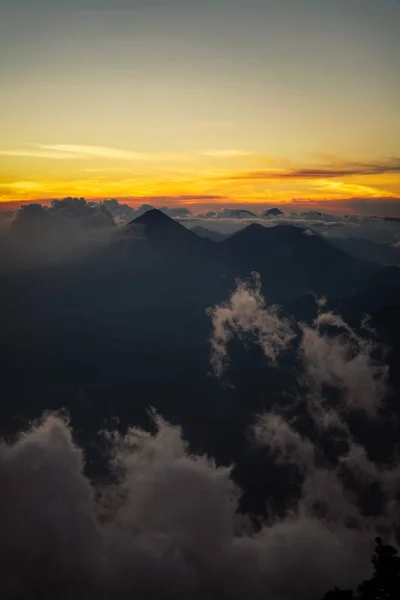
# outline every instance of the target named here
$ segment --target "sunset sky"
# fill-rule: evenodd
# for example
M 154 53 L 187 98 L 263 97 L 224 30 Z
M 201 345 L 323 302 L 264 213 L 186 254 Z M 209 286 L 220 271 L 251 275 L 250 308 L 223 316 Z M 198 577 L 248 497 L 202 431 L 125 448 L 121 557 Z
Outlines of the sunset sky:
M 0 15 L 0 112 L 0 200 L 4 203 L 71 196 L 126 199 L 134 203 L 184 205 L 194 211 L 213 206 L 283 204 L 345 210 L 364 204 L 374 211 L 381 201 L 389 213 L 400 209 L 400 1 L 388 0 L 3 0 Z

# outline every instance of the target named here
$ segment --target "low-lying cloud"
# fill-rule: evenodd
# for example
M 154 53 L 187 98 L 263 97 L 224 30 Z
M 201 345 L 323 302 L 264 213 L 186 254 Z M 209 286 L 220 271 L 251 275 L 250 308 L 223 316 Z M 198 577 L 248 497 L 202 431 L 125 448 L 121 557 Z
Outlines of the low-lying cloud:
M 73 256 L 93 247 L 103 244 L 117 227 L 113 215 L 104 203 L 88 202 L 82 198 L 74 198 L 70 197 L 59 200 L 52 200 L 48 206 L 35 203 L 22 205 L 4 225 L 1 234 L 1 243 L 4 250 L 3 259 L 32 262 L 47 262 Z
M 208 312 L 212 317 L 213 333 L 211 340 L 211 361 L 215 374 L 219 376 L 224 372 L 229 360 L 229 344 L 236 335 L 240 340 L 246 334 L 253 334 L 252 341 L 260 346 L 265 356 L 274 365 L 283 351 L 289 350 L 292 342 L 292 351 L 302 368 L 302 380 L 307 386 L 310 395 L 320 406 L 327 388 L 336 389 L 340 394 L 340 403 L 336 408 L 339 412 L 360 410 L 371 416 L 375 415 L 388 391 L 388 368 L 377 361 L 376 357 L 380 349 L 371 337 L 371 330 L 365 330 L 369 337 L 363 337 L 357 333 L 338 315 L 325 310 L 325 298 L 317 299 L 318 313 L 312 325 L 300 324 L 296 326 L 280 314 L 278 306 L 267 306 L 261 292 L 261 280 L 256 272 L 249 281 L 239 281 L 237 287 L 227 302 L 216 306 Z M 325 406 L 327 412 L 330 406 Z
M 314 395 L 318 398 L 318 403 L 323 395 L 324 386 L 334 388 L 341 392 L 340 397 L 343 409 L 362 410 L 373 416 L 377 411 L 387 391 L 387 368 L 378 363 L 374 358 L 374 352 L 378 349 L 372 340 L 363 338 L 355 333 L 340 317 L 328 312 L 319 314 L 312 327 L 302 326 L 302 334 L 300 344 L 300 350 L 307 382 Z M 324 332 L 330 328 L 330 333 Z
M 181 220 L 182 224 L 191 227 L 199 226 L 226 234 L 232 234 L 252 223 L 258 223 L 266 227 L 272 227 L 279 224 L 287 224 L 301 227 L 311 232 L 315 232 L 325 237 L 329 240 L 344 240 L 348 239 L 363 240 L 394 247 L 400 240 L 400 221 L 395 219 L 375 218 L 359 215 L 351 215 L 343 216 L 309 211 L 273 216 L 253 215 L 240 211 L 228 211 L 210 212 L 194 217 L 187 216 Z
M 263 526 L 260 532 L 246 533 L 237 511 L 238 492 L 230 477 L 230 469 L 218 467 L 208 457 L 189 454 L 180 430 L 156 418 L 157 431 L 154 435 L 133 428 L 124 436 L 110 434 L 110 468 L 114 470 L 117 483 L 99 488 L 84 475 L 84 453 L 75 445 L 69 425 L 56 416 L 46 416 L 44 420 L 19 437 L 14 444 L 3 444 L 0 453 L 1 505 L 0 519 L 2 534 L 0 543 L 3 565 L 0 581 L 0 593 L 6 598 L 28 598 L 39 594 L 41 598 L 126 598 L 134 596 L 147 599 L 226 598 L 289 598 L 309 599 L 318 598 L 334 584 L 352 585 L 369 573 L 368 561 L 371 548 L 368 532 L 336 527 L 336 522 L 323 523 L 307 506 L 308 496 L 306 492 L 300 508 L 283 519 Z M 313 492 L 313 497 L 324 490 L 324 496 L 329 497 L 325 478 Z
M 212 352 L 211 363 L 216 374 L 221 375 L 228 361 L 228 344 L 234 335 L 243 338 L 246 334 L 253 333 L 266 356 L 274 363 L 280 355 L 287 347 L 294 335 L 289 322 L 278 315 L 278 308 L 274 306 L 266 307 L 265 302 L 260 290 L 260 282 L 258 277 L 255 273 L 251 283 L 239 282 L 238 286 L 227 303 L 215 307 L 209 311 L 213 323 Z
M 219 467 L 210 457 L 191 453 L 180 428 L 171 425 L 153 413 L 154 433 L 131 427 L 126 433 L 104 432 L 110 477 L 109 483 L 90 481 L 85 472 L 85 452 L 74 443 L 74 433 L 67 421 L 56 415 L 46 415 L 11 442 L 0 444 L 0 550 L 2 558 L 0 593 L 4 598 L 121 599 L 136 597 L 148 600 L 241 598 L 281 600 L 319 600 L 332 586 L 353 587 L 371 574 L 370 558 L 377 533 L 393 544 L 400 525 L 397 500 L 400 489 L 400 464 L 393 459 L 386 464 L 373 462 L 362 442 L 354 436 L 347 415 L 359 413 L 371 425 L 383 400 L 386 370 L 374 360 L 370 345 L 338 316 L 324 311 L 324 301 L 318 303 L 320 313 L 312 326 L 297 328 L 279 316 L 278 310 L 267 307 L 260 291 L 260 281 L 256 277 L 248 284 L 242 281 L 227 302 L 210 310 L 213 327 L 213 364 L 218 375 L 222 374 L 229 356 L 229 340 L 253 333 L 253 342 L 259 345 L 269 361 L 276 362 L 291 345 L 303 368 L 300 378 L 305 391 L 301 400 L 313 424 L 313 435 L 301 429 L 297 416 L 279 412 L 279 406 L 257 417 L 250 431 L 253 443 L 273 460 L 276 468 L 292 466 L 300 476 L 298 494 L 282 517 L 269 516 L 257 531 L 249 520 L 238 512 L 241 490 L 233 483 L 231 467 Z M 374 485 L 381 491 L 380 511 L 368 512 L 361 498 Z M 329 432 L 329 439 L 341 441 L 340 451 L 333 456 L 323 447 Z M 336 390 L 340 400 L 332 403 L 327 387 Z M 325 346 L 334 340 L 334 348 Z
M 303 392 L 300 404 L 309 416 L 313 425 L 313 435 L 306 435 L 298 430 L 299 409 L 291 417 L 285 412 L 279 413 L 279 406 L 259 416 L 254 427 L 254 436 L 258 444 L 266 445 L 278 464 L 294 465 L 302 475 L 301 493 L 293 513 L 298 518 L 316 519 L 335 532 L 337 541 L 347 539 L 347 551 L 363 553 L 363 545 L 369 537 L 380 534 L 390 539 L 394 532 L 399 533 L 398 496 L 400 489 L 400 463 L 394 458 L 386 464 L 377 464 L 370 457 L 368 450 L 354 434 L 348 416 L 356 415 L 359 422 L 372 424 L 379 419 L 378 411 L 389 393 L 386 367 L 376 360 L 377 347 L 374 341 L 355 332 L 340 316 L 324 311 L 325 302 L 318 303 L 319 313 L 312 326 L 301 326 L 298 334 L 299 342 L 292 350 L 302 368 L 299 377 Z M 233 302 L 228 323 L 234 323 L 236 318 L 255 324 L 254 305 L 261 319 L 267 310 L 260 298 L 260 287 L 254 288 L 254 279 L 249 285 L 242 281 L 233 295 L 246 293 L 254 297 L 254 304 L 248 303 L 232 313 Z M 381 491 L 381 507 L 379 512 L 368 513 L 360 498 L 374 486 Z M 224 316 L 227 306 L 214 307 L 213 362 L 215 343 L 223 344 L 223 356 L 228 353 L 229 335 L 221 339 L 217 315 Z M 341 448 L 333 456 L 323 447 L 327 435 Z M 256 335 L 254 339 L 269 360 L 271 356 Z M 275 327 L 275 334 L 279 336 L 282 324 L 269 321 L 270 328 Z M 231 335 L 237 334 L 236 328 L 230 326 Z M 283 320 L 283 327 L 288 328 L 288 322 Z M 242 314 L 248 306 L 247 316 Z M 256 334 L 257 325 L 253 325 Z

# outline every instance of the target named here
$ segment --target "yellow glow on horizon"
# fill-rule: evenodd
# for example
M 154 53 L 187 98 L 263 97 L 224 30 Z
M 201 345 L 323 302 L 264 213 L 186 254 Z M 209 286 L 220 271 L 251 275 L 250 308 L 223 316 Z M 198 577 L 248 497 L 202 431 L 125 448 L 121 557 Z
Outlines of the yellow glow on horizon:
M 92 146 L 76 144 L 19 144 L 18 148 L 0 148 L 0 202 L 43 200 L 68 196 L 77 196 L 89 199 L 117 198 L 154 201 L 164 203 L 168 197 L 171 204 L 187 203 L 234 204 L 259 204 L 290 203 L 294 198 L 311 200 L 320 202 L 353 198 L 400 198 L 400 160 L 346 160 L 327 156 L 301 163 L 238 149 L 200 150 L 183 154 L 147 152 L 103 146 Z

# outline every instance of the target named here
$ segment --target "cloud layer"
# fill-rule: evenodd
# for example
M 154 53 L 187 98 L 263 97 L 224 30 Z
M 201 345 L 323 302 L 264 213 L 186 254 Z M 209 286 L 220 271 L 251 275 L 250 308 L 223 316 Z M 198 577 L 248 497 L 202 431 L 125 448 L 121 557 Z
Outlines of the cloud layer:
M 323 235 L 328 239 L 343 239 L 354 238 L 360 240 L 365 240 L 387 245 L 396 244 L 400 239 L 400 221 L 395 219 L 375 218 L 359 215 L 352 215 L 342 216 L 314 211 L 294 212 L 282 215 L 265 217 L 261 215 L 246 215 L 244 211 L 230 210 L 232 211 L 211 211 L 195 217 L 185 217 L 181 222 L 187 226 L 192 227 L 197 225 L 224 233 L 233 233 L 252 223 L 258 223 L 269 228 L 278 224 L 289 224 L 311 230 Z
M 347 162 L 339 161 L 320 166 L 314 166 L 310 168 L 277 169 L 259 170 L 254 170 L 241 173 L 236 173 L 225 177 L 232 180 L 237 179 L 261 180 L 276 179 L 292 179 L 296 180 L 305 179 L 322 179 L 366 175 L 380 175 L 388 173 L 400 173 L 400 158 L 394 158 L 387 161 L 381 161 L 361 162 L 351 161 Z
M 311 499 L 306 492 L 300 510 L 283 520 L 264 526 L 259 533 L 246 534 L 240 517 L 236 514 L 238 494 L 226 468 L 219 468 L 204 456 L 194 456 L 189 453 L 179 430 L 156 418 L 157 432 L 153 435 L 133 428 L 124 436 L 110 434 L 110 463 L 117 478 L 116 484 L 96 489 L 84 474 L 84 459 L 81 450 L 74 444 L 69 426 L 57 417 L 48 416 L 11 445 L 3 444 L 0 454 L 2 554 L 4 568 L 0 577 L 0 592 L 6 598 L 27 598 L 39 593 L 41 598 L 126 598 L 135 595 L 141 598 L 242 598 L 244 593 L 253 598 L 317 598 L 335 583 L 347 585 L 355 583 L 368 572 L 369 539 L 364 532 L 330 528 L 336 523 L 325 524 L 306 508 Z M 326 477 L 313 492 L 313 496 L 328 492 Z
M 2 232 L 1 241 L 4 251 L 3 259 L 46 262 L 74 256 L 104 243 L 116 228 L 116 224 L 112 213 L 104 203 L 87 202 L 85 199 L 68 197 L 61 200 L 52 200 L 49 206 L 44 206 L 40 204 L 27 204 L 20 207 L 4 225 Z
M 400 528 L 396 497 L 400 491 L 400 465 L 395 462 L 375 464 L 360 440 L 356 440 L 347 417 L 358 412 L 369 422 L 382 401 L 386 384 L 385 369 L 374 361 L 370 346 L 338 316 L 324 311 L 324 301 L 319 302 L 320 313 L 312 326 L 295 330 L 289 322 L 280 318 L 277 310 L 268 308 L 260 293 L 260 283 L 256 277 L 250 284 L 240 283 L 228 302 L 211 310 L 214 332 L 213 355 L 218 374 L 224 370 L 231 337 L 254 333 L 253 342 L 260 346 L 268 360 L 276 361 L 298 334 L 301 342 L 293 347 L 302 369 L 303 396 L 300 403 L 309 413 L 313 427 L 313 436 L 302 430 L 295 416 L 276 410 L 259 415 L 250 431 L 254 443 L 273 460 L 276 469 L 289 464 L 300 476 L 299 492 L 284 516 L 267 519 L 258 530 L 238 510 L 241 491 L 233 482 L 230 468 L 217 466 L 212 458 L 191 453 L 179 427 L 172 426 L 153 413 L 154 433 L 131 427 L 124 433 L 104 432 L 110 476 L 109 483 L 90 481 L 85 473 L 85 458 L 67 421 L 56 415 L 46 415 L 13 441 L 0 444 L 0 548 L 3 564 L 0 580 L 0 595 L 9 598 L 118 599 L 134 597 L 159 600 L 241 598 L 281 600 L 318 600 L 332 586 L 352 587 L 370 575 L 370 557 L 377 532 L 393 543 L 393 534 Z M 368 512 L 361 497 L 374 485 L 381 491 L 380 511 Z M 340 443 L 340 450 L 333 457 L 323 446 L 327 438 Z M 340 399 L 332 403 L 327 387 L 336 390 Z

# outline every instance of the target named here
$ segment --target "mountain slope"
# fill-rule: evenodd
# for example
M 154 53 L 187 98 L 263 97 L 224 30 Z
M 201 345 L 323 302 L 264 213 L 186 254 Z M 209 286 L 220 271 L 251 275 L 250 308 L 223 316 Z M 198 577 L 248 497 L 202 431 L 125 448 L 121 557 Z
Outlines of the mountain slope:
M 215 242 L 219 242 L 224 240 L 228 238 L 232 234 L 226 234 L 216 231 L 205 228 L 201 226 L 196 226 L 191 228 L 191 231 L 195 233 L 200 237 L 207 238 Z
M 375 262 L 384 265 L 400 266 L 400 250 L 389 244 L 375 242 L 371 240 L 351 237 L 349 238 L 331 238 L 330 240 L 332 244 L 341 249 L 358 258 Z
M 193 247 L 205 247 L 211 244 L 203 240 L 199 240 L 199 236 L 167 215 L 163 212 L 157 209 L 151 209 L 127 224 L 127 228 L 132 230 L 136 229 L 140 230 L 148 242 L 161 246 L 167 244 L 170 248 L 192 244 Z
M 256 270 L 261 275 L 266 291 L 283 299 L 290 299 L 310 291 L 319 294 L 345 295 L 361 289 L 366 289 L 382 282 L 386 276 L 379 266 L 353 257 L 329 243 L 325 238 L 311 231 L 289 225 L 279 225 L 268 228 L 258 224 L 252 224 L 232 236 L 220 244 L 227 256 L 235 256 L 243 271 Z M 387 278 L 392 280 L 393 274 L 388 273 Z

